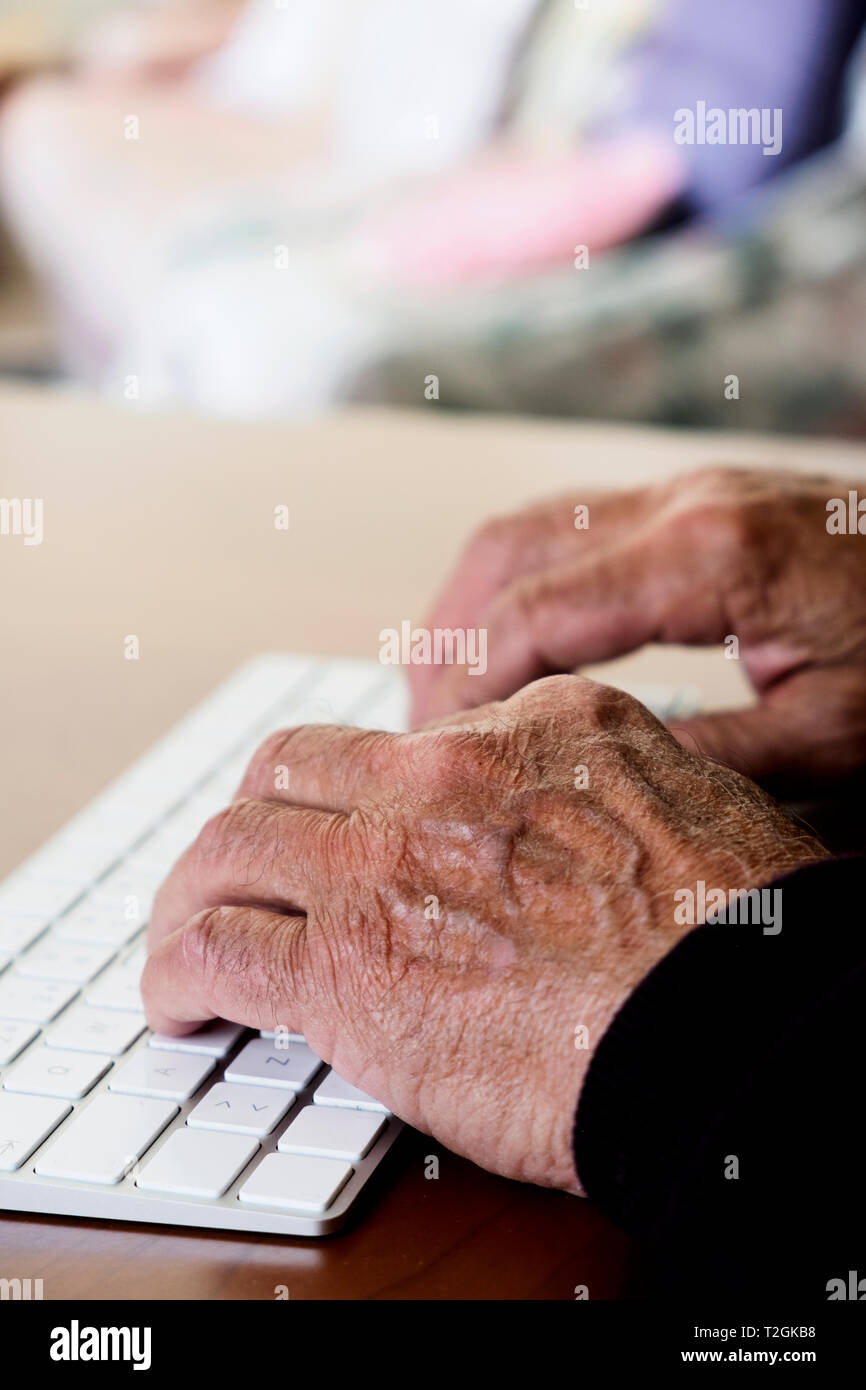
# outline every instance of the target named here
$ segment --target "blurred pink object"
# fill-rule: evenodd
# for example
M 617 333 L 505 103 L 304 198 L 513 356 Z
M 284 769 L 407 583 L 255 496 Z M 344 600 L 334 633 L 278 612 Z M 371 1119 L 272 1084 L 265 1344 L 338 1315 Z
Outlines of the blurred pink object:
M 575 155 L 526 163 L 516 156 L 478 162 L 436 182 L 434 189 L 367 219 L 361 234 L 361 261 L 373 276 L 409 287 L 434 289 L 469 281 L 506 279 L 528 270 L 571 261 L 578 245 L 588 246 L 590 254 L 625 241 L 647 227 L 684 187 L 684 170 L 673 143 L 641 131 L 612 141 L 594 143 Z

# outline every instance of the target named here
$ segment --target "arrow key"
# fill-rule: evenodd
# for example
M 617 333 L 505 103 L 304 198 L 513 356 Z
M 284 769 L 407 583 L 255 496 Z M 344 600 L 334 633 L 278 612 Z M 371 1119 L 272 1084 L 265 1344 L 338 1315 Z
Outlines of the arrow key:
M 67 1115 L 72 1108 L 69 1104 L 53 1099 L 28 1095 L 17 1095 L 0 1091 L 0 1171 L 9 1172 L 18 1169 Z
M 272 1132 L 294 1102 L 296 1094 L 289 1090 L 233 1084 L 221 1082 L 214 1085 L 188 1115 L 187 1123 L 191 1128 L 210 1129 L 246 1134 L 255 1137 L 263 1137 Z

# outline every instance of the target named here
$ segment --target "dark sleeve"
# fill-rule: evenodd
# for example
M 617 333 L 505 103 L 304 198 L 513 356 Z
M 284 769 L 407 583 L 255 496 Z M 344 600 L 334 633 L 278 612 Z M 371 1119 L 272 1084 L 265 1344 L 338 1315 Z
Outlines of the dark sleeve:
M 829 143 L 841 132 L 845 69 L 866 18 L 866 0 L 725 0 L 725 4 L 711 4 L 702 0 L 669 0 L 645 41 L 633 57 L 633 94 L 627 116 L 672 135 L 675 111 L 695 109 L 700 101 L 708 108 L 780 111 L 782 141 L 778 154 L 765 156 L 761 145 L 690 145 L 679 148 L 688 170 L 687 202 L 695 211 L 712 211 Z
M 646 977 L 616 1016 L 595 1051 L 580 1098 L 574 1129 L 577 1169 L 588 1195 L 616 1222 L 643 1240 L 649 1257 L 650 1285 L 655 1294 L 791 1294 L 811 1300 L 828 1298 L 828 1282 L 859 1270 L 866 1296 L 864 1197 L 866 1162 L 863 1090 L 866 1022 L 866 859 L 854 858 L 812 864 L 781 880 L 782 930 L 773 936 L 757 925 L 703 925 L 694 930 Z

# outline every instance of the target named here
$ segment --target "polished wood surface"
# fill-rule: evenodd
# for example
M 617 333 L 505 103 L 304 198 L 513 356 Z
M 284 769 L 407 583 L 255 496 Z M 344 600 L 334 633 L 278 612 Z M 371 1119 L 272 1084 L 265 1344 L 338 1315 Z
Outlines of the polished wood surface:
M 628 1292 L 632 1263 L 631 1243 L 585 1201 L 496 1178 L 451 1155 L 420 1134 L 408 1133 L 397 1143 L 352 1227 L 322 1241 L 230 1234 L 176 1228 L 4 1215 L 0 1220 L 0 1272 L 42 1278 L 45 1299 L 275 1299 L 281 1285 L 291 1299 L 574 1299 L 576 1286 L 585 1285 L 591 1298 L 619 1298 Z M 425 1180 L 425 1158 L 440 1155 L 440 1178 Z
M 415 413 L 351 412 L 322 423 L 242 424 L 127 413 L 74 393 L 0 389 L 0 496 L 44 499 L 45 535 L 41 546 L 24 547 L 20 537 L 0 536 L 0 651 L 4 673 L 0 758 L 5 796 L 0 874 L 9 870 L 246 657 L 270 648 L 376 657 L 379 629 L 420 617 L 468 532 L 485 517 L 555 490 L 587 491 L 657 477 L 704 462 L 768 462 L 862 474 L 862 452 L 844 447 L 596 426 L 447 417 L 433 403 Z M 594 1298 L 626 1295 L 633 1265 L 629 1243 L 586 1202 L 493 1178 L 415 1134 L 398 1144 L 361 1219 L 341 1235 L 315 1242 L 11 1215 L 0 1217 L 0 1276 L 43 1278 L 46 1298 L 271 1298 L 282 1284 L 293 1298 L 572 1298 L 579 1284 Z M 644 652 L 617 668 L 624 678 L 692 683 L 709 707 L 744 698 L 740 672 L 718 652 Z M 280 503 L 290 507 L 289 531 L 275 531 L 272 515 Z M 425 1155 L 437 1153 L 441 1161 L 439 1180 L 424 1179 Z M 124 637 L 139 636 L 141 660 L 124 660 Z

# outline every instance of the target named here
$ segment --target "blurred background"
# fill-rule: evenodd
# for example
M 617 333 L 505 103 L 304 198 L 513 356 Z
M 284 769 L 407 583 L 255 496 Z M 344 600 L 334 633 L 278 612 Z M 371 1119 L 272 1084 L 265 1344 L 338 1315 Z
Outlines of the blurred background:
M 866 0 L 522 0 L 47 0 L 0 0 L 0 378 L 82 384 L 135 410 L 168 408 L 231 417 L 299 417 L 353 401 L 863 437 L 866 431 Z M 743 122 L 717 123 L 712 112 L 742 112 Z

